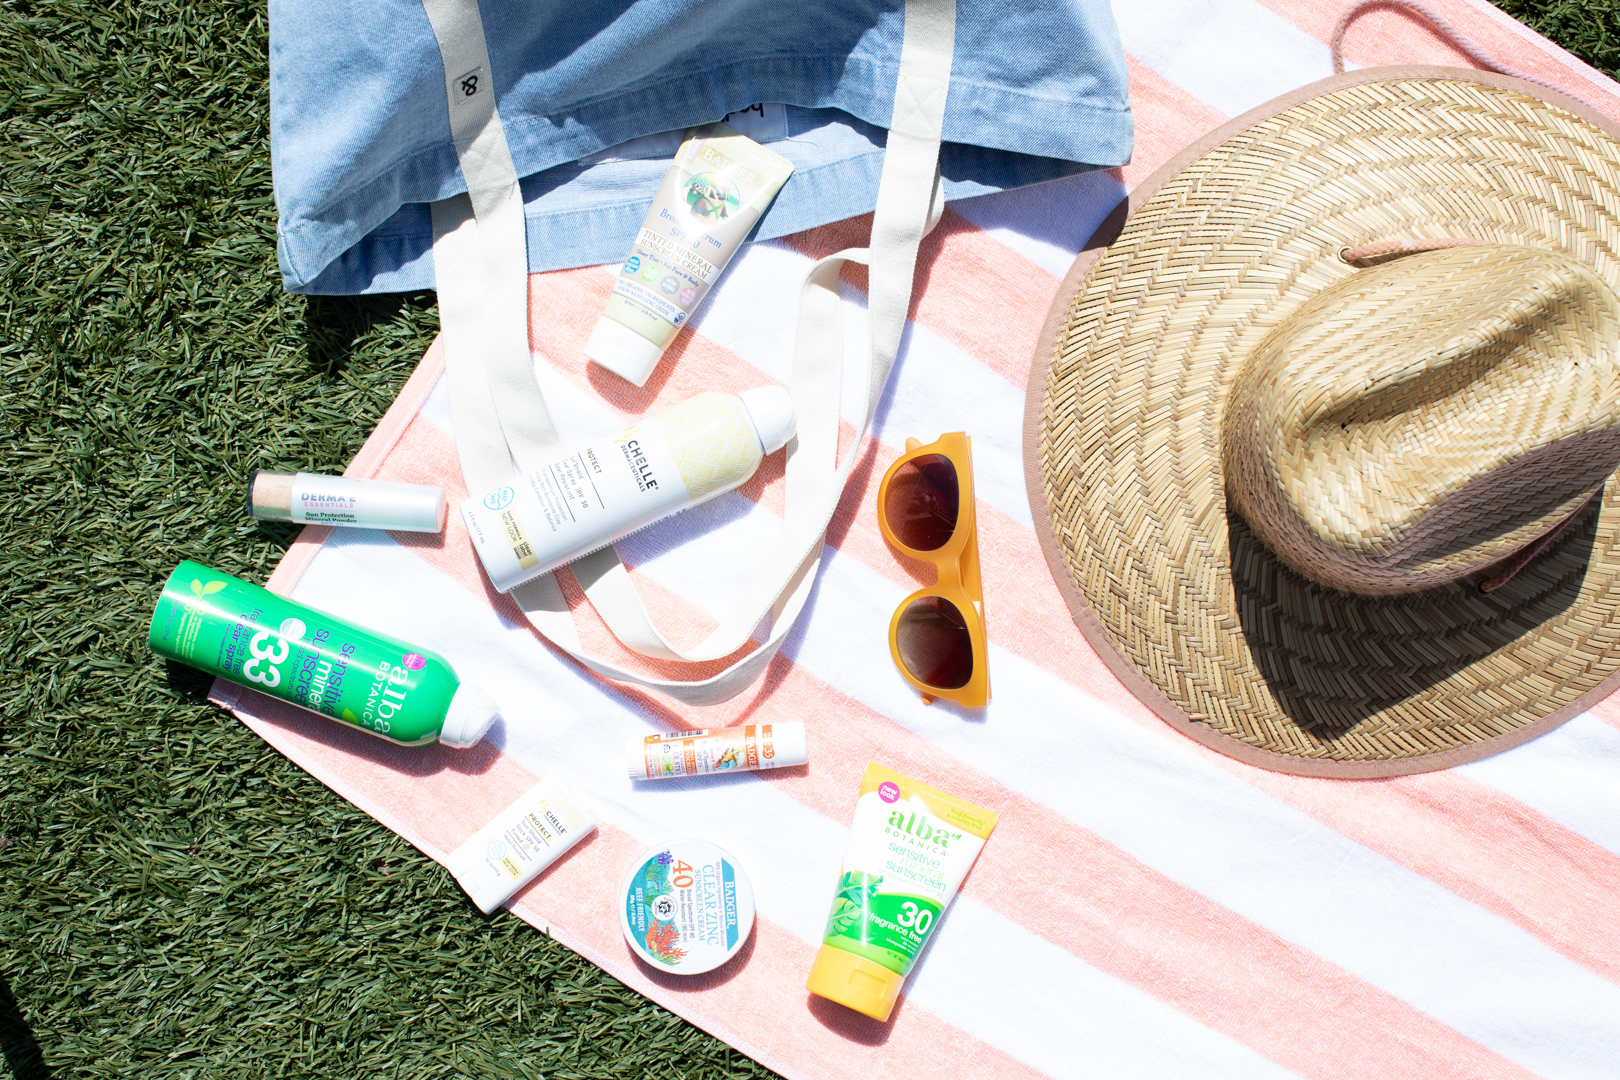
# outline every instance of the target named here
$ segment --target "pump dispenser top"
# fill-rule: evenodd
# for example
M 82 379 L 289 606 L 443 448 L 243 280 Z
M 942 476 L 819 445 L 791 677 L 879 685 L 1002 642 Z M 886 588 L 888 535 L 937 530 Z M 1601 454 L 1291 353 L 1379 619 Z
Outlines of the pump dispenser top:
M 786 388 L 778 386 L 765 386 L 744 391 L 738 396 L 753 423 L 758 438 L 766 455 L 783 448 L 796 432 L 796 417 L 791 396 Z

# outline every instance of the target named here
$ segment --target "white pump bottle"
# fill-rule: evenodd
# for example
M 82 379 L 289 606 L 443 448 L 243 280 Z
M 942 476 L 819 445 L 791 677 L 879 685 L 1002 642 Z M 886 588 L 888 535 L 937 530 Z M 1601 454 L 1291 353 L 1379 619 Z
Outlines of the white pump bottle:
M 508 484 L 462 502 L 461 513 L 486 573 L 497 590 L 506 592 L 655 521 L 736 488 L 754 475 L 765 455 L 781 449 L 795 432 L 795 416 L 787 389 L 769 385 L 734 395 L 709 391 L 555 461 Z

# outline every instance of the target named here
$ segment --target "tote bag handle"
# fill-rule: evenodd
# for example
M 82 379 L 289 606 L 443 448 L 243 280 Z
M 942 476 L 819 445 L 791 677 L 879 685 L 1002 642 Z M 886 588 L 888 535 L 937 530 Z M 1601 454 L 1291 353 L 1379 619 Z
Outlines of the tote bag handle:
M 731 611 L 705 640 L 691 649 L 677 649 L 654 625 L 612 546 L 574 561 L 570 568 L 607 626 L 626 647 L 652 659 L 700 662 L 729 656 L 747 644 L 768 615 L 771 632 L 760 646 L 712 677 L 698 680 L 662 679 L 629 669 L 584 648 L 560 587 L 551 573 L 514 588 L 510 594 L 539 633 L 604 678 L 655 689 L 691 705 L 717 704 L 745 690 L 761 676 L 807 601 L 818 569 L 826 529 L 856 460 L 899 347 L 908 311 L 918 247 L 944 211 L 938 155 L 954 45 L 956 0 L 906 0 L 900 68 L 869 247 L 847 249 L 813 263 L 802 286 L 790 391 L 798 420 L 796 437 L 786 445 L 786 510 L 777 541 Z M 452 420 L 464 478 L 471 493 L 506 484 L 514 471 L 536 471 L 564 453 L 534 374 L 528 339 L 526 230 L 518 178 L 499 116 L 483 28 L 475 0 L 423 0 L 442 57 L 452 133 L 468 192 L 432 205 L 433 248 Z M 838 275 L 846 261 L 869 265 L 869 341 L 864 415 L 856 438 L 840 462 L 837 451 L 843 361 Z

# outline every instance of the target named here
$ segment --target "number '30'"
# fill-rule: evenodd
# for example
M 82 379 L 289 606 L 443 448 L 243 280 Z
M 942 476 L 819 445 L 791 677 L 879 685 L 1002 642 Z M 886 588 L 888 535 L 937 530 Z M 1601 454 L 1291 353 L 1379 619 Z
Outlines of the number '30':
M 896 919 L 900 925 L 914 928 L 918 934 L 926 934 L 934 915 L 928 909 L 919 909 L 918 905 L 908 900 L 901 905 L 901 912 Z

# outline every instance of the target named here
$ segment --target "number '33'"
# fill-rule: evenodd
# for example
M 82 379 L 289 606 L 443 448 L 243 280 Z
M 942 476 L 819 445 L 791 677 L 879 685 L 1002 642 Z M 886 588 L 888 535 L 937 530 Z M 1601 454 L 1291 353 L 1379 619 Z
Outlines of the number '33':
M 251 659 L 243 666 L 243 674 L 249 680 L 270 687 L 277 686 L 282 679 L 276 666 L 287 659 L 290 649 L 286 641 L 277 636 L 273 646 L 267 646 L 272 631 L 262 630 L 251 639 L 249 649 Z M 256 670 L 261 662 L 268 664 L 264 670 Z

